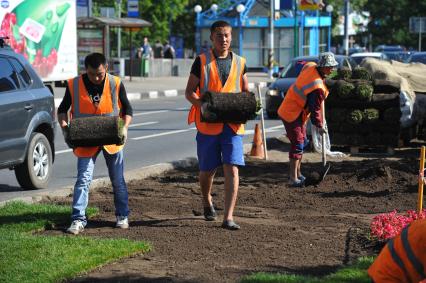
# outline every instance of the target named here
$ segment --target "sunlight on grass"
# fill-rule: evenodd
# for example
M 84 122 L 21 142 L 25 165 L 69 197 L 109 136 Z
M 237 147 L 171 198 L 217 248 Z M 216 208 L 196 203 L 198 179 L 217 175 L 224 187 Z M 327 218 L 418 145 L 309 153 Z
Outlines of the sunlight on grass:
M 240 281 L 243 283 L 365 283 L 370 283 L 371 281 L 367 274 L 367 269 L 372 263 L 374 259 L 373 257 L 361 257 L 352 265 L 340 269 L 334 273 L 323 277 L 304 276 L 298 275 L 287 274 L 269 273 L 259 273 L 253 274 L 245 277 Z
M 109 262 L 137 253 L 149 252 L 150 247 L 146 242 L 132 241 L 125 239 L 101 239 L 77 236 L 52 236 L 32 235 L 30 231 L 39 231 L 49 227 L 53 227 L 58 224 L 68 223 L 70 216 L 70 208 L 63 206 L 35 204 L 31 205 L 20 202 L 16 202 L 4 205 L 0 210 L 0 266 L 0 282 L 55 282 L 74 277 L 78 274 Z M 96 213 L 96 209 L 88 209 L 89 215 Z

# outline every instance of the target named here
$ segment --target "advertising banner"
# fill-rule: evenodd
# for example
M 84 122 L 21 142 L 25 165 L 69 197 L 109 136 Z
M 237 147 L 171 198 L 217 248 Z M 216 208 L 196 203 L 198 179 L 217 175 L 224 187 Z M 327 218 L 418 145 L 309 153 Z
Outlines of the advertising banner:
M 54 81 L 65 80 L 77 75 L 77 47 L 76 24 L 76 0 L 2 0 L 0 8 L 0 21 L 1 25 L 0 36 L 5 36 L 9 37 L 8 43 L 12 49 L 26 57 L 44 81 Z
M 323 0 L 300 0 L 299 5 L 299 10 L 315 10 L 322 9 L 322 8 L 324 5 L 322 1 Z

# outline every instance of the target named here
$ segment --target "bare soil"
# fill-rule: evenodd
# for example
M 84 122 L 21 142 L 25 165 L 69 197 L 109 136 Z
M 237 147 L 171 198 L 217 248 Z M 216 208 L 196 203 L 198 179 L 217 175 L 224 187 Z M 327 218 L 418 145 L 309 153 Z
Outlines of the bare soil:
M 214 199 L 220 218 L 214 222 L 207 222 L 203 220 L 197 168 L 188 168 L 169 172 L 156 177 L 130 182 L 128 186 L 131 211 L 129 230 L 115 229 L 113 198 L 110 186 L 91 191 L 90 205 L 100 208 L 100 213 L 90 220 L 84 236 L 146 240 L 152 244 L 153 250 L 147 254 L 137 255 L 106 265 L 72 280 L 76 282 L 130 282 L 237 282 L 242 276 L 261 271 L 313 275 L 325 275 L 351 262 L 360 256 L 377 254 L 381 246 L 370 239 L 369 225 L 373 215 L 394 210 L 403 211 L 416 208 L 417 195 L 418 149 L 398 149 L 394 155 L 372 154 L 347 158 L 342 161 L 331 161 L 331 169 L 323 181 L 315 185 L 309 185 L 304 188 L 292 188 L 288 187 L 288 144 L 272 139 L 269 144 L 271 161 L 248 159 L 246 167 L 240 169 L 240 187 L 235 219 L 243 228 L 237 232 L 221 229 L 223 206 L 223 175 L 219 171 L 214 183 Z M 321 170 L 320 154 L 306 153 L 302 170 L 306 173 Z M 66 225 L 45 232 L 49 234 L 63 234 Z M 52 200 L 58 203 L 71 203 L 71 197 Z

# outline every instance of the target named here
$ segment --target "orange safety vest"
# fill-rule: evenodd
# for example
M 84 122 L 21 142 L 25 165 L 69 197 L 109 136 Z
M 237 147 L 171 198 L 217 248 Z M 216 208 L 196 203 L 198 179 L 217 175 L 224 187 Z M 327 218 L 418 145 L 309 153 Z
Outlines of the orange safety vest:
M 230 72 L 225 85 L 222 85 L 217 67 L 216 59 L 212 50 L 200 55 L 201 67 L 201 72 L 200 83 L 196 93 L 198 97 L 202 97 L 205 92 L 209 91 L 227 93 L 238 93 L 242 91 L 243 83 L 243 72 L 245 64 L 245 59 L 232 52 L 232 62 Z M 201 122 L 201 111 L 199 107 L 192 105 L 188 117 L 188 124 L 195 122 L 196 124 L 197 130 L 203 134 L 210 135 L 219 135 L 223 130 L 223 123 L 209 123 Z M 230 128 L 237 134 L 241 135 L 244 134 L 244 125 L 242 124 L 229 123 Z
M 416 220 L 402 230 L 400 234 L 393 239 L 390 240 L 373 263 L 368 270 L 368 273 L 375 283 L 394 283 L 392 282 L 399 283 L 417 283 L 426 278 L 426 272 L 425 268 L 426 262 L 426 219 Z
M 328 97 L 329 91 L 317 69 L 317 64 L 313 62 L 307 62 L 303 67 L 301 72 L 297 78 L 295 83 L 292 84 L 288 90 L 278 110 L 278 114 L 281 119 L 289 123 L 295 121 L 303 111 L 302 119 L 303 123 L 306 123 L 310 115 L 310 114 L 306 106 L 307 98 L 308 94 L 317 89 L 322 89 L 324 93 L 326 98 Z
M 72 100 L 71 113 L 71 119 L 76 118 L 96 116 L 119 116 L 120 112 L 121 104 L 119 100 L 119 94 L 120 78 L 109 74 L 106 74 L 103 91 L 98 107 L 93 104 L 84 84 L 82 76 L 79 76 L 69 80 L 68 85 Z M 93 157 L 99 150 L 101 146 L 97 146 L 93 147 L 78 147 L 73 150 L 74 154 L 79 157 Z M 103 148 L 110 154 L 114 154 L 120 151 L 125 145 L 113 145 L 104 145 Z

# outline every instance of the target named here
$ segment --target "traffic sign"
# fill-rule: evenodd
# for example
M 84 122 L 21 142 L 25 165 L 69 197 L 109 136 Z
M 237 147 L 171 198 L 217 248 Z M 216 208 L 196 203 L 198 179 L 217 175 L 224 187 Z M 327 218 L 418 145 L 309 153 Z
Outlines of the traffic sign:
M 410 17 L 409 20 L 409 29 L 410 33 L 425 33 L 426 31 L 426 17 Z

